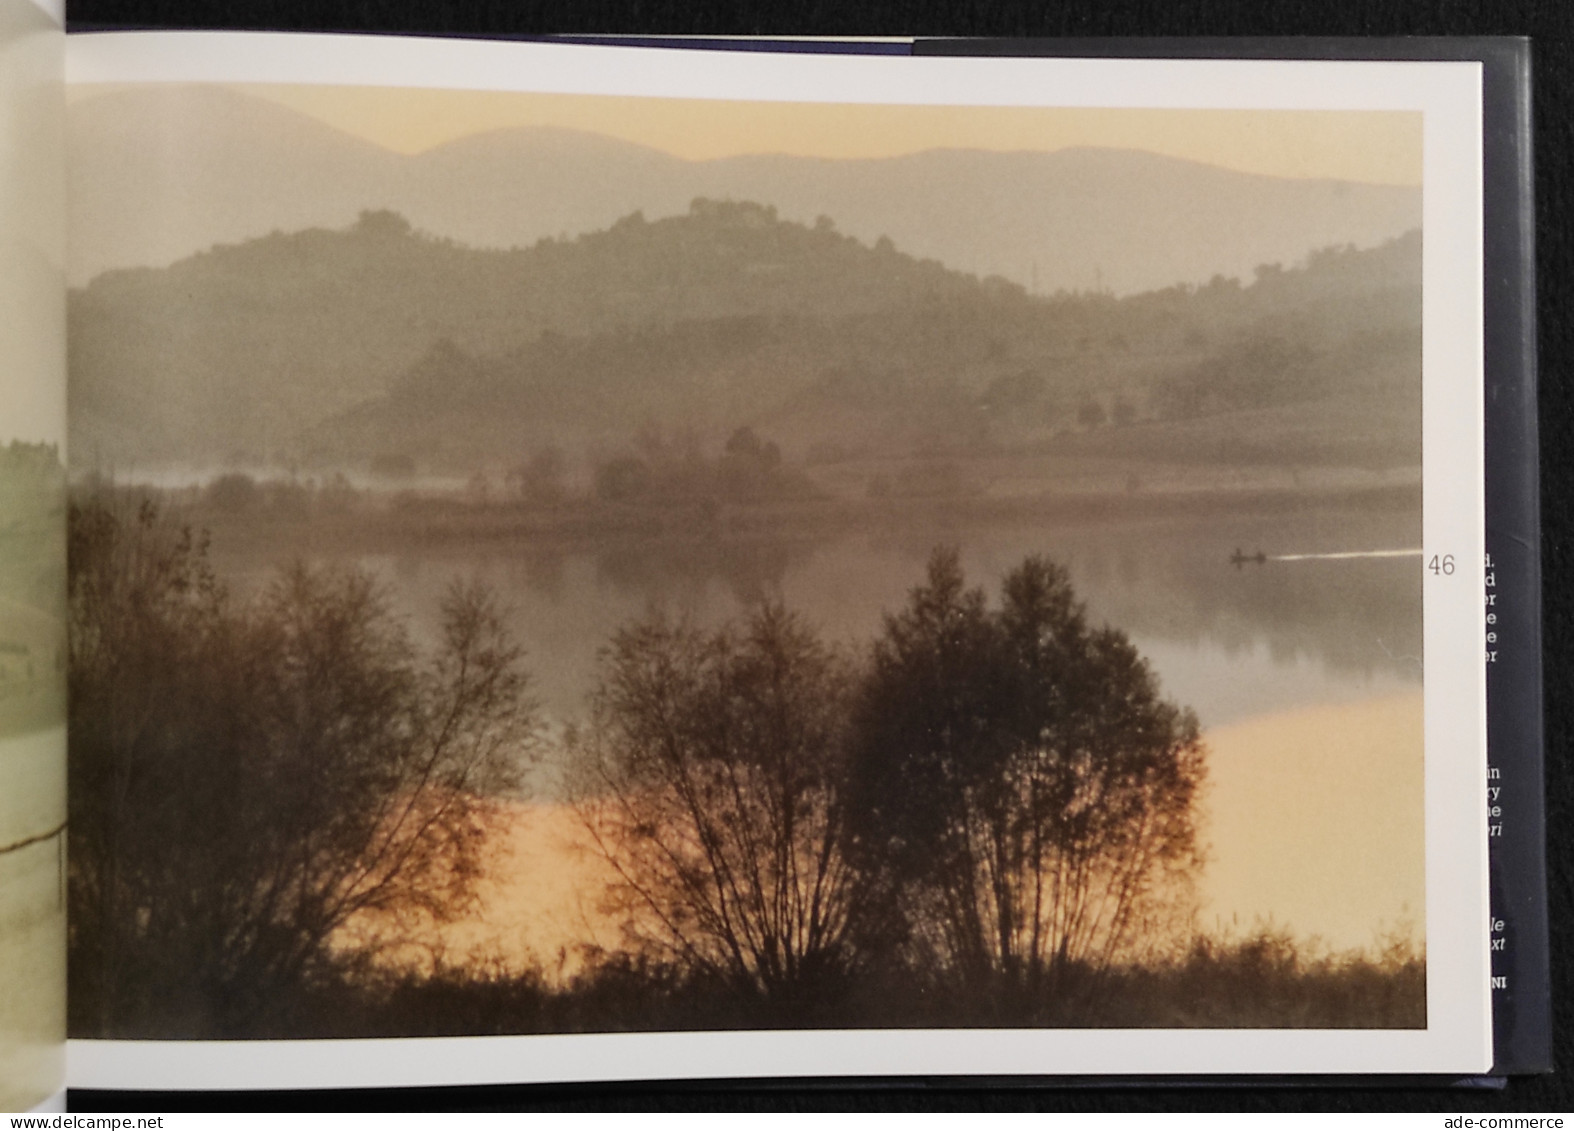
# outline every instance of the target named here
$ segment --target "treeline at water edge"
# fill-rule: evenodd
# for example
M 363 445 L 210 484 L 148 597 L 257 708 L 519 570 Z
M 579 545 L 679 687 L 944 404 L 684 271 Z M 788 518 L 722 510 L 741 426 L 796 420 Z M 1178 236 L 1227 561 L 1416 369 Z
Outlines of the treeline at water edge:
M 652 612 L 625 625 L 604 644 L 597 683 L 574 726 L 552 726 L 532 696 L 530 670 L 553 662 L 517 647 L 493 595 L 473 581 L 451 586 L 437 639 L 418 644 L 368 573 L 295 564 L 244 601 L 227 591 L 209 564 L 204 536 L 143 502 L 102 490 L 78 494 L 69 511 L 71 1032 L 82 1037 L 226 1038 L 873 1026 L 1425 1027 L 1425 957 L 1402 935 L 1367 951 L 1333 954 L 1269 928 L 1226 939 L 1198 931 L 1196 889 L 1208 858 L 1200 816 L 1208 758 L 1195 715 L 1166 698 L 1124 632 L 1090 623 L 1063 567 L 1031 556 L 1009 571 L 995 596 L 966 584 L 956 553 L 942 548 L 872 641 L 838 648 L 780 602 L 764 602 L 730 624 L 702 625 Z M 621 931 L 534 967 L 425 950 L 430 927 L 479 914 L 494 839 L 517 816 L 542 763 L 562 767 L 561 796 L 610 879 L 589 898 Z M 524 873 L 554 862 L 513 859 Z

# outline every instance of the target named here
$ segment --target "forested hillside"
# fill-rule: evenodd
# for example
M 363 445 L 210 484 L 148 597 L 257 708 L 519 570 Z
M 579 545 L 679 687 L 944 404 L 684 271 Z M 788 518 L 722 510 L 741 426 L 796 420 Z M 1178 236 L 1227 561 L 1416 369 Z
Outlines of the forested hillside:
M 377 462 L 458 473 L 508 464 L 547 443 L 590 458 L 627 444 L 636 432 L 683 433 L 688 444 L 716 449 L 741 426 L 770 437 L 791 460 L 827 463 L 941 453 L 982 455 L 1041 450 L 1114 454 L 1133 448 L 1187 461 L 1251 462 L 1254 442 L 1281 457 L 1290 442 L 1305 462 L 1390 466 L 1419 460 L 1420 237 L 1414 233 L 1371 250 L 1326 249 L 1295 265 L 1262 265 L 1251 280 L 1223 279 L 1122 298 L 1096 292 L 1039 297 L 1001 279 L 981 279 L 841 234 L 830 217 L 805 226 L 752 203 L 695 200 L 687 214 L 650 222 L 635 212 L 604 231 L 509 251 L 476 250 L 420 234 L 394 212 L 366 212 L 351 228 L 281 234 L 211 251 L 164 269 L 108 273 L 71 297 L 73 458 L 93 464 L 120 460 L 361 467 Z

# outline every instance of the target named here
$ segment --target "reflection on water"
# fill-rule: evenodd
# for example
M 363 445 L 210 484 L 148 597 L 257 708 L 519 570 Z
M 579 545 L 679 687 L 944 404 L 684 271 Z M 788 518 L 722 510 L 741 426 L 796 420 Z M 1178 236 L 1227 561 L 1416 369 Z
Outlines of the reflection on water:
M 1228 557 L 1237 546 L 1328 555 L 1418 541 L 1415 513 L 1310 510 L 1292 515 L 1041 525 L 946 526 L 838 533 L 816 538 L 617 540 L 586 546 L 549 546 L 504 540 L 463 546 L 427 545 L 353 559 L 379 573 L 419 633 L 434 633 L 442 594 L 454 577 L 477 575 L 498 589 L 512 609 L 513 628 L 527 648 L 537 694 L 554 718 L 575 719 L 594 677 L 597 652 L 619 626 L 657 607 L 715 625 L 766 596 L 780 597 L 832 637 L 856 646 L 878 634 L 883 613 L 897 609 L 922 578 L 928 556 L 938 544 L 958 544 L 970 579 L 991 589 L 1028 554 L 1044 554 L 1066 565 L 1093 618 L 1124 629 L 1152 663 L 1168 695 L 1193 708 L 1208 728 L 1301 706 L 1385 695 L 1420 685 L 1421 571 L 1415 557 L 1335 557 L 1232 568 Z M 278 562 L 220 561 L 226 573 L 254 582 L 290 553 L 281 547 Z
M 1204 927 L 1246 932 L 1256 920 L 1271 920 L 1302 935 L 1318 935 L 1334 949 L 1374 945 L 1385 931 L 1423 937 L 1425 912 L 1424 791 L 1421 693 L 1412 692 L 1350 704 L 1305 708 L 1209 731 L 1210 787 L 1205 802 L 1213 856 L 1204 878 Z
M 1411 691 L 1378 699 L 1300 709 L 1208 731 L 1211 783 L 1205 795 L 1203 829 L 1210 859 L 1200 885 L 1199 928 L 1227 936 L 1242 937 L 1269 923 L 1334 950 L 1374 948 L 1388 932 L 1422 939 L 1425 916 L 1421 694 Z M 603 910 L 599 896 L 614 875 L 595 850 L 570 805 L 522 801 L 510 804 L 494 849 L 495 867 L 480 886 L 481 912 L 449 924 L 428 924 L 418 943 L 394 957 L 420 964 L 438 947 L 450 957 L 469 955 L 519 969 L 542 969 L 550 977 L 572 977 L 582 966 L 575 948 L 583 944 L 612 948 L 620 942 L 622 919 Z
M 1278 554 L 1267 560 L 1283 562 L 1323 560 L 1345 560 L 1379 558 L 1397 558 L 1418 557 L 1423 555 L 1423 549 L 1399 549 L 1337 552 L 1327 553 Z
M 434 636 L 444 589 L 458 576 L 480 576 L 511 605 L 512 627 L 526 647 L 536 694 L 556 722 L 581 718 L 600 649 L 619 627 L 657 607 L 715 625 L 765 596 L 779 597 L 833 638 L 858 647 L 880 632 L 882 614 L 901 607 L 936 544 L 958 545 L 969 578 L 995 592 L 1000 578 L 1031 553 L 1063 562 L 1093 618 L 1123 628 L 1156 670 L 1167 696 L 1197 711 L 1211 751 L 1205 832 L 1213 857 L 1203 881 L 1203 927 L 1248 931 L 1263 919 L 1341 947 L 1370 945 L 1381 928 L 1424 927 L 1420 662 L 1422 569 L 1415 555 L 1372 555 L 1373 547 L 1403 549 L 1420 541 L 1415 512 L 1306 511 L 1297 514 L 1062 524 L 932 525 L 797 538 L 626 540 L 571 547 L 502 540 L 470 545 L 433 544 L 374 555 L 344 555 L 379 574 L 419 635 Z M 514 848 L 512 871 L 492 884 L 486 917 L 456 928 L 450 943 L 553 959 L 559 948 L 612 929 L 585 899 L 598 865 L 575 848 L 571 817 L 555 803 L 551 765 L 533 778 L 537 792 L 506 841 Z M 277 563 L 219 556 L 219 566 L 244 590 L 291 556 L 279 546 Z M 1229 556 L 1241 546 L 1268 559 L 1237 569 Z M 1275 561 L 1276 554 L 1325 555 Z

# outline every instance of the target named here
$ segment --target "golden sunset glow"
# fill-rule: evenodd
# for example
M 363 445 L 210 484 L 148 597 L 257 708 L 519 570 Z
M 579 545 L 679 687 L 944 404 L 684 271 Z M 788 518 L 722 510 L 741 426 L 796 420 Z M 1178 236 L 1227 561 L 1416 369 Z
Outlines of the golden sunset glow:
M 1201 929 L 1243 936 L 1270 924 L 1337 950 L 1370 948 L 1389 931 L 1423 940 L 1425 915 L 1422 728 L 1423 694 L 1415 693 L 1263 716 L 1208 732 L 1210 786 L 1203 834 L 1213 850 L 1201 882 Z M 436 948 L 447 954 L 523 970 L 538 962 L 559 977 L 573 975 L 584 965 L 577 946 L 616 947 L 624 921 L 603 907 L 604 892 L 616 876 L 597 852 L 572 806 L 558 803 L 513 803 L 493 836 L 493 869 L 480 890 L 480 912 L 440 926 L 428 925 L 429 936 L 404 957 L 422 962 Z
M 1328 705 L 1249 720 L 1210 732 L 1209 838 L 1214 849 L 1202 884 L 1211 904 L 1203 912 L 1203 926 L 1210 929 L 1216 921 L 1246 933 L 1260 920 L 1291 927 L 1299 936 L 1318 936 L 1334 948 L 1371 946 L 1378 931 L 1411 928 L 1416 938 L 1424 937 L 1425 911 L 1423 693 L 1417 692 L 1345 705 Z

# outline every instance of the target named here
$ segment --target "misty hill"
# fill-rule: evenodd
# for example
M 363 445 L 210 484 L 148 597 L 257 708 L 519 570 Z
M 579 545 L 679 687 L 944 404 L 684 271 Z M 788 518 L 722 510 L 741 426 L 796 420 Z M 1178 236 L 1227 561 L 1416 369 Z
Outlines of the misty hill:
M 1179 287 L 1125 299 L 1093 295 L 1039 300 L 1007 285 L 885 289 L 886 304 L 696 318 L 576 337 L 549 334 L 499 356 L 479 356 L 445 339 L 402 374 L 389 391 L 313 428 L 304 447 L 315 461 L 365 466 L 393 457 L 436 470 L 510 467 L 531 451 L 566 449 L 594 460 L 666 437 L 714 451 L 734 429 L 747 426 L 780 443 L 793 459 L 847 465 L 1040 453 L 1225 465 L 1283 460 L 1379 467 L 1419 464 L 1419 238 L 1413 234 L 1375 250 L 1326 250 L 1296 269 L 1263 268 L 1247 286 L 1225 279 L 1204 288 Z M 741 204 L 690 218 L 687 227 L 721 226 L 761 213 Z M 923 267 L 896 251 L 864 251 L 910 271 Z
M 823 225 L 813 229 L 781 221 L 766 207 L 696 201 L 688 214 L 651 223 L 634 214 L 605 231 L 509 251 L 470 249 L 418 234 L 393 212 L 367 213 L 349 229 L 278 234 L 200 254 L 167 268 L 108 273 L 70 297 L 72 427 L 80 459 L 191 459 L 280 449 L 314 423 L 389 388 L 390 381 L 440 340 L 481 357 L 505 354 L 547 334 L 580 337 L 758 314 L 817 322 L 955 298 L 1002 295 L 1021 305 L 1027 298 L 1007 283 L 986 283 L 898 253 L 887 241 L 872 249 Z
M 264 100 L 214 87 L 168 85 L 97 96 L 71 105 L 67 110 L 68 184 L 71 226 L 70 279 L 79 285 L 109 267 L 164 266 L 216 244 L 318 226 L 344 226 L 362 210 L 392 205 L 405 159 L 397 154 Z
M 747 200 L 775 206 L 782 217 L 810 224 L 822 214 L 867 244 L 886 236 L 910 254 L 978 275 L 998 274 L 1044 293 L 1106 288 L 1120 294 L 1247 273 L 1260 263 L 1295 262 L 1319 246 L 1380 243 L 1420 224 L 1420 193 L 1413 188 L 1257 176 L 1146 153 L 1089 148 L 1046 153 L 939 150 L 888 159 L 838 161 L 766 154 L 695 162 L 599 135 L 547 128 L 510 129 L 464 138 L 411 157 L 392 153 L 278 105 L 224 89 L 184 86 L 117 92 L 83 100 L 69 109 L 73 233 L 72 278 L 79 285 L 107 268 L 168 265 L 205 248 L 308 227 L 343 227 L 363 209 L 396 209 L 418 229 L 480 247 L 505 248 L 598 230 L 637 210 L 652 218 L 682 213 L 694 197 Z
M 605 449 L 647 425 L 723 436 L 736 426 L 760 425 L 795 453 L 1018 446 L 1057 431 L 1087 432 L 1106 420 L 1182 422 L 1321 397 L 1356 407 L 1392 403 L 1404 422 L 1419 388 L 1419 236 L 1372 249 L 1319 252 L 1301 268 L 1261 267 L 1248 287 L 1231 278 L 1119 299 L 1106 294 L 1038 298 L 1001 279 L 981 280 L 902 253 L 887 239 L 868 247 L 824 220 L 811 227 L 781 219 L 769 206 L 696 200 L 684 215 L 649 222 L 636 212 L 603 231 L 508 251 L 470 249 L 417 233 L 397 213 L 369 212 L 348 228 L 279 234 L 206 252 L 165 269 L 110 272 L 70 296 L 72 449 L 79 462 L 290 461 L 361 464 L 391 454 L 454 471 L 511 459 L 544 442 Z

